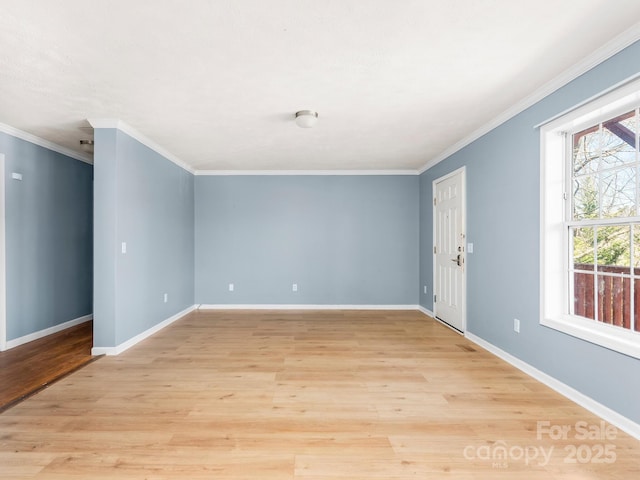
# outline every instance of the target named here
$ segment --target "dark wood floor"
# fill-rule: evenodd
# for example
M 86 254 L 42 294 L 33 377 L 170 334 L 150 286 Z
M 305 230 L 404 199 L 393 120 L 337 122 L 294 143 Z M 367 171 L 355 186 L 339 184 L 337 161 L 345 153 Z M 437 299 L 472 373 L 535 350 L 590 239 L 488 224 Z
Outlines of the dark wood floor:
M 0 413 L 18 402 L 93 360 L 91 353 L 93 338 L 93 322 L 90 321 L 0 353 Z

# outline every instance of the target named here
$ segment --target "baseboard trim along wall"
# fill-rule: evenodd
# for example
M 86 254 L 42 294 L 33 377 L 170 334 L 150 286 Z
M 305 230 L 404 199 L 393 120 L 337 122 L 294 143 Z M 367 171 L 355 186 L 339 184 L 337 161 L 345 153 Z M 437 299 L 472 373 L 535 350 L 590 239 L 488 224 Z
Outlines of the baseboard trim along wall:
M 91 320 L 93 319 L 93 313 L 85 316 L 81 317 L 35 332 L 6 342 L 6 349 L 10 349 L 18 346 L 41 338 L 61 331 Z
M 334 305 L 312 304 L 199 304 L 197 310 L 418 310 L 418 305 Z
M 183 317 L 185 315 L 196 309 L 196 305 L 193 305 L 159 323 L 115 347 L 92 347 L 91 354 L 95 356 L 100 355 L 118 355 L 136 344 L 149 337 Z
M 607 407 L 551 376 L 541 371 L 527 363 L 513 356 L 481 338 L 476 336 L 472 333 L 466 332 L 464 336 L 474 343 L 544 384 L 613 425 L 639 440 L 640 440 L 640 424 L 637 423 Z
M 435 319 L 435 317 L 434 312 L 431 311 L 420 305 L 416 308 L 420 311 L 426 315 L 430 317 Z

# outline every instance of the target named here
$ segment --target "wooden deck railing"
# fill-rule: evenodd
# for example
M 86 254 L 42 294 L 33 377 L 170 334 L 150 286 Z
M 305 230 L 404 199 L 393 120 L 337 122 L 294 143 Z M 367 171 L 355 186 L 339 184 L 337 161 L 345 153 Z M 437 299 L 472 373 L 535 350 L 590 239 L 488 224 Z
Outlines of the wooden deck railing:
M 598 275 L 597 279 L 598 297 L 598 321 L 630 329 L 632 324 L 631 299 L 631 279 L 616 275 L 630 272 L 629 267 L 607 266 L 598 266 L 598 271 L 610 275 Z M 574 278 L 574 314 L 594 319 L 595 317 L 594 282 L 594 266 L 587 264 L 576 264 Z M 634 287 L 634 303 L 636 312 L 640 313 L 640 279 L 636 279 Z M 635 330 L 640 332 L 640 321 L 636 314 Z M 640 276 L 640 269 L 635 269 L 635 275 Z

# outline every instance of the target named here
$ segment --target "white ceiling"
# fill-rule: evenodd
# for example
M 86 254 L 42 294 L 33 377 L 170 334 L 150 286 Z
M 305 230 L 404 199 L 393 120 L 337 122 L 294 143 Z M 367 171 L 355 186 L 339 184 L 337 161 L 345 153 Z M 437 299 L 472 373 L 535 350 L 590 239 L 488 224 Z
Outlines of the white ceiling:
M 118 118 L 196 170 L 337 169 L 418 169 L 639 21 L 639 0 L 209 0 L 0 0 L 0 122 L 80 152 L 79 140 L 88 136 L 86 118 Z M 317 109 L 320 119 L 314 129 L 298 129 L 293 120 L 296 110 Z

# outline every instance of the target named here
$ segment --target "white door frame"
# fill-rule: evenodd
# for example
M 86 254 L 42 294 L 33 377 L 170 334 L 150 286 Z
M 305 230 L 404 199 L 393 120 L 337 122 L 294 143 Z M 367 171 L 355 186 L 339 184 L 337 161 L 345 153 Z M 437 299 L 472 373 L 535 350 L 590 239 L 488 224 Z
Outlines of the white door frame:
M 467 244 L 466 239 L 467 226 L 466 203 L 466 166 L 463 166 L 443 176 L 432 181 L 432 199 L 435 199 L 436 184 L 456 175 L 461 174 L 462 187 L 461 198 L 462 227 L 465 235 L 463 257 L 464 259 L 463 289 L 461 313 L 462 319 L 462 334 L 466 333 L 467 319 L 467 288 L 466 261 L 467 253 L 466 248 Z M 436 207 L 435 202 L 432 202 L 432 231 L 433 235 L 432 242 L 432 249 L 433 259 L 432 263 L 433 285 L 433 291 L 435 296 L 437 271 L 436 270 L 436 254 L 433 247 L 436 243 Z M 433 305 L 434 318 L 437 316 L 436 303 L 434 300 Z M 444 322 L 440 322 L 453 330 L 459 333 L 458 331 Z
M 0 351 L 6 350 L 6 267 L 5 222 L 5 158 L 4 154 L 0 153 Z

